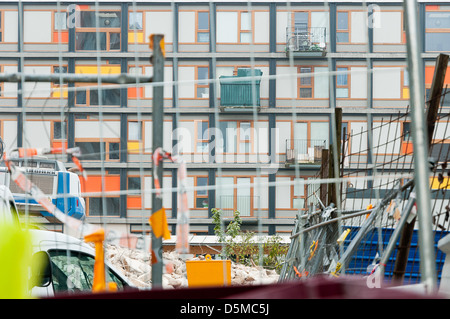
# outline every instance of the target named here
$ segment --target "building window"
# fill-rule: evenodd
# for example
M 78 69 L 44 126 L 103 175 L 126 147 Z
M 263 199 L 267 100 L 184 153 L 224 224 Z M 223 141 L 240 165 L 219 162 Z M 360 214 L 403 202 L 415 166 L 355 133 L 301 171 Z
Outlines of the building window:
M 209 140 L 207 132 L 208 128 L 208 122 L 206 121 L 196 121 L 196 131 L 197 131 L 196 135 L 197 139 L 196 146 L 196 152 L 201 153 L 207 153 L 208 151 L 208 146 Z
M 67 147 L 67 141 L 68 135 L 67 126 L 67 122 L 62 122 L 57 121 L 53 122 L 53 132 L 52 147 L 57 148 L 66 149 Z
M 349 98 L 349 88 L 348 73 L 343 73 L 341 74 L 337 74 L 336 79 L 336 98 Z M 338 67 L 337 70 L 339 72 L 348 72 L 348 68 L 346 67 Z
M 142 144 L 143 146 L 142 139 L 142 122 L 136 122 L 132 121 L 134 122 L 128 122 L 128 146 L 127 148 L 129 153 L 138 153 L 142 151 Z
M 65 122 L 53 122 L 54 131 L 53 134 L 53 138 L 56 139 L 66 139 L 67 137 L 67 123 Z
M 198 208 L 208 208 L 208 191 L 206 190 L 196 190 L 195 193 L 195 207 Z M 207 177 L 203 177 L 197 176 L 196 179 L 196 187 L 204 187 L 208 185 L 208 179 Z
M 251 43 L 252 41 L 252 13 L 250 12 L 240 12 L 240 31 L 239 42 L 242 43 Z
M 129 12 L 129 30 L 143 30 L 143 13 L 141 12 Z
M 450 51 L 450 11 L 445 11 L 437 10 L 432 6 L 427 6 L 425 16 L 425 26 L 426 30 L 425 39 L 425 47 L 426 51 L 437 52 L 446 51 Z
M 116 11 L 82 11 L 79 16 L 80 18 L 77 24 L 75 46 L 76 50 L 85 51 L 94 51 L 98 50 L 105 51 L 116 51 L 120 50 L 120 31 L 121 23 L 120 12 Z
M 208 83 L 209 75 L 209 68 L 207 67 L 197 67 L 197 79 L 198 79 L 196 91 L 197 93 L 197 98 L 209 98 L 209 81 Z
M 336 39 L 337 43 L 346 43 L 350 42 L 349 39 L 349 16 L 348 12 L 344 11 L 340 11 L 338 12 L 337 13 L 337 30 Z
M 312 76 L 307 75 L 312 73 L 312 68 L 310 67 L 301 67 L 300 70 L 301 77 L 300 78 L 300 98 L 312 98 L 313 96 L 312 80 Z
M 79 147 L 82 155 L 82 160 L 89 160 L 98 161 L 102 160 L 101 156 L 103 151 L 105 161 L 116 161 L 120 159 L 120 143 L 118 140 L 116 141 L 101 142 L 97 141 L 75 141 L 75 146 Z M 103 149 L 100 148 L 103 144 Z
M 58 31 L 58 30 L 62 31 L 63 30 L 67 30 L 67 12 L 54 12 L 54 30 Z
M 88 89 L 81 88 L 77 88 L 75 95 L 75 104 L 82 106 L 99 106 L 100 104 L 103 106 L 120 106 L 120 89 L 110 89 L 102 88 L 100 96 L 98 90 L 93 88 L 86 88 Z
M 406 68 L 403 70 L 402 77 L 403 75 L 402 88 L 402 98 L 404 99 L 408 99 L 410 98 L 409 89 L 409 76 L 408 71 Z
M 3 13 L 4 12 L 0 11 L 0 42 L 3 42 L 3 32 L 4 34 L 3 29 Z
M 239 152 L 242 153 L 250 153 L 251 151 L 251 123 L 249 122 L 242 122 L 240 123 L 239 132 Z
M 219 141 L 216 146 L 219 153 L 252 153 L 253 130 L 253 126 L 251 122 L 241 121 L 219 121 L 219 127 L 222 134 L 222 142 Z
M 139 176 L 128 176 L 127 181 L 127 189 L 129 193 L 127 197 L 127 209 L 141 209 L 142 207 L 142 190 L 141 177 Z
M 205 12 L 201 11 L 197 13 L 198 26 L 197 33 L 197 42 L 204 43 L 208 43 L 209 41 L 209 12 Z
M 88 212 L 88 216 L 120 216 L 120 197 L 89 197 L 88 200 L 89 205 Z
M 302 182 L 305 180 L 302 178 L 294 178 L 294 183 L 292 193 L 293 193 L 292 202 L 292 208 L 297 209 L 305 209 L 305 196 L 306 192 L 305 190 L 306 184 L 295 183 L 298 182 Z

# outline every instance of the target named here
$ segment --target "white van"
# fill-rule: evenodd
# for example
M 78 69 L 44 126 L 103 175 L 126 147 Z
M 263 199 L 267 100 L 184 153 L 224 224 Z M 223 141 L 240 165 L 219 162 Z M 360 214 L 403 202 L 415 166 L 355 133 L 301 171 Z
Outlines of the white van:
M 51 231 L 35 230 L 30 230 L 33 243 L 33 265 L 44 265 L 44 268 L 33 268 L 31 272 L 32 279 L 31 296 L 36 297 L 52 297 L 56 294 L 61 293 L 69 294 L 74 293 L 92 292 L 92 290 L 95 256 L 95 250 L 84 242 L 73 237 L 64 234 Z M 134 288 L 123 274 L 105 260 L 106 278 L 106 282 L 116 282 L 118 291 L 130 288 Z
M 17 207 L 13 196 L 9 188 L 4 185 L 0 185 L 0 223 L 11 223 L 17 226 L 20 226 L 19 218 L 18 213 Z

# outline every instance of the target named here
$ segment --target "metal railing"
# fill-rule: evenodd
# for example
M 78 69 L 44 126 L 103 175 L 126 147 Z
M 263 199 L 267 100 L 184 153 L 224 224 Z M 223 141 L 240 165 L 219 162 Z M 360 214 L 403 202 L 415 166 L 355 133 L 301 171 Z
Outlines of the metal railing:
M 321 52 L 326 51 L 326 46 L 327 42 L 326 35 L 326 27 L 312 27 L 296 26 L 286 27 L 286 50 L 289 51 L 312 52 Z
M 322 150 L 326 148 L 326 140 L 319 140 L 297 139 L 286 139 L 286 163 L 294 164 L 295 163 L 317 163 L 321 162 L 322 158 Z
M 239 196 L 227 195 L 223 195 L 218 197 L 217 207 L 221 209 L 223 213 L 223 217 L 232 217 L 235 210 L 239 211 L 241 217 L 249 217 L 253 216 L 253 210 L 259 208 L 259 196 L 245 196 L 237 195 Z

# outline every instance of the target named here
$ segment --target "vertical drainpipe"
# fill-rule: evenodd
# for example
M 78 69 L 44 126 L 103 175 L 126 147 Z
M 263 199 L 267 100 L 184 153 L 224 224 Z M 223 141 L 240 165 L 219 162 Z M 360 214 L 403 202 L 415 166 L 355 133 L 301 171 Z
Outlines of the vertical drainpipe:
M 373 105 L 373 73 L 368 71 L 367 76 L 367 105 L 368 109 L 367 116 L 367 128 L 368 132 L 373 132 L 373 117 L 372 113 Z M 367 140 L 368 150 L 367 159 L 367 163 L 369 167 L 373 164 L 372 160 L 373 152 L 372 154 L 373 146 L 373 140 L 372 136 L 368 133 Z M 369 54 L 373 53 L 373 29 L 370 24 L 367 25 L 368 31 L 368 48 Z M 367 59 L 367 71 L 373 70 L 373 61 L 370 55 Z M 367 180 L 367 186 L 369 189 L 373 187 L 373 180 Z M 371 16 L 375 13 L 368 10 L 368 21 L 370 22 Z M 369 169 L 368 174 L 370 177 L 373 173 L 373 170 Z
M 276 115 L 273 111 L 268 114 L 269 127 L 268 134 L 268 146 L 270 163 L 276 163 L 276 139 L 275 141 Z M 276 3 L 270 3 L 269 8 L 269 21 L 270 25 L 269 32 L 269 47 L 270 53 L 276 53 Z M 268 218 L 274 220 L 276 217 L 276 190 L 275 186 L 268 187 Z M 276 79 L 269 79 L 269 108 L 274 110 L 276 106 Z M 269 58 L 269 75 L 276 75 L 276 64 L 277 60 L 274 58 Z M 275 224 L 269 224 L 268 229 L 268 235 L 275 235 L 276 231 L 276 227 Z M 268 174 L 268 182 L 276 182 L 276 174 Z
M 75 91 L 73 91 L 75 84 L 70 82 L 68 85 L 69 90 L 68 91 L 68 121 L 67 125 L 68 129 L 68 137 L 67 135 L 68 143 L 68 148 L 71 148 L 75 146 L 75 141 L 74 143 L 75 135 L 75 118 L 74 114 L 72 110 L 75 104 Z M 68 25 L 68 53 L 75 53 L 75 27 L 71 25 Z M 68 57 L 68 74 L 75 74 L 75 59 L 72 57 Z M 70 11 L 69 14 L 73 14 Z
M 127 147 L 128 123 L 128 115 L 122 112 L 120 115 L 120 144 L 119 153 L 120 163 L 127 163 L 128 161 Z M 121 3 L 121 52 L 128 52 L 128 3 Z M 124 193 L 120 195 L 119 204 L 120 217 L 126 218 L 127 214 L 127 195 Z M 127 191 L 127 168 L 120 168 L 120 191 Z M 120 108 L 127 108 L 128 97 L 127 94 L 127 88 L 120 88 Z M 121 73 L 127 73 L 128 69 L 128 62 L 127 58 L 121 58 Z
M 209 7 L 210 24 L 209 45 L 209 50 L 212 56 L 216 51 L 216 42 L 215 38 L 216 22 L 216 4 L 210 2 Z M 210 83 L 209 88 L 209 106 L 212 112 L 209 113 L 208 119 L 210 129 L 212 122 L 215 126 L 216 117 L 215 116 L 216 99 L 215 92 L 215 83 Z M 208 191 L 208 219 L 212 219 L 212 210 L 216 205 L 215 199 L 216 195 L 216 191 L 213 188 Z M 208 185 L 216 185 L 216 176 L 217 168 L 210 168 L 208 172 Z M 209 63 L 210 78 L 215 79 L 215 64 L 212 58 L 210 58 Z M 208 234 L 213 235 L 214 233 L 214 225 L 208 223 Z M 215 149 L 208 153 L 214 156 Z M 210 147 L 212 144 L 212 140 L 210 140 Z M 214 160 L 211 157 L 210 162 Z
M 18 49 L 19 54 L 23 53 L 23 3 L 19 1 L 18 6 Z M 23 147 L 23 123 L 24 119 L 23 114 L 23 110 L 18 113 L 17 118 L 17 147 Z M 17 97 L 17 104 L 18 108 L 23 108 L 23 94 L 18 92 Z M 23 71 L 23 58 L 20 58 L 17 60 L 18 64 L 18 71 L 19 73 Z M 17 87 L 19 91 L 23 88 L 22 81 L 18 81 Z
M 179 4 L 174 2 L 173 7 L 173 49 L 172 70 L 172 74 L 173 80 L 176 84 L 178 80 L 178 14 Z M 172 192 L 172 219 L 175 220 L 177 219 L 178 204 L 178 192 Z M 178 105 L 178 88 L 177 84 L 173 85 L 172 97 L 172 107 L 177 109 Z M 176 132 L 178 127 L 178 113 L 175 111 L 172 115 L 172 132 Z M 177 176 L 178 169 L 173 167 L 172 172 L 172 188 L 178 187 L 178 183 Z M 172 149 L 178 142 L 177 136 L 173 135 L 172 144 Z M 176 234 L 176 222 L 172 226 L 172 234 Z M 173 150 L 168 150 L 171 152 Z

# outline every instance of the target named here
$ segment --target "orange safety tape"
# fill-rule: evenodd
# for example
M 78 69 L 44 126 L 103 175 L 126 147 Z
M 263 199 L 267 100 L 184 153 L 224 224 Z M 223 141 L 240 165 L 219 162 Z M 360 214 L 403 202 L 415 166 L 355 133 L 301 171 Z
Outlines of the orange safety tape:
M 311 260 L 315 253 L 317 249 L 318 245 L 318 240 L 316 241 L 314 241 L 312 245 L 310 247 L 310 258 L 309 256 L 308 261 Z M 314 250 L 313 248 L 314 245 Z

